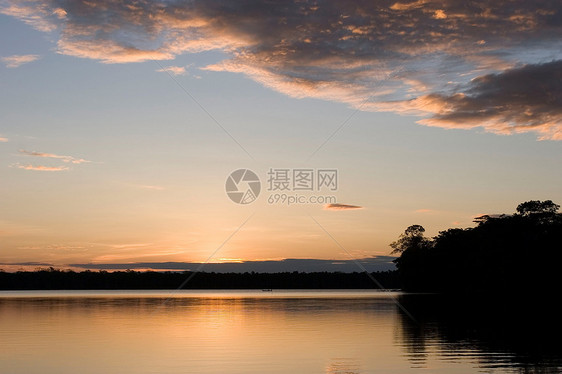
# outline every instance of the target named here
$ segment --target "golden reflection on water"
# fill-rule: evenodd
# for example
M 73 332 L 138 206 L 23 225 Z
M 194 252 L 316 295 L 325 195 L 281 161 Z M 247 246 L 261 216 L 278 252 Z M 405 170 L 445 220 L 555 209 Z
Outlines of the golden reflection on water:
M 47 298 L 29 294 L 22 298 L 0 298 L 0 336 L 3 343 L 0 359 L 8 373 L 186 373 L 250 373 L 325 372 L 327 366 L 338 372 L 338 357 L 349 357 L 358 362 L 363 360 L 368 367 L 376 364 L 376 360 L 386 356 L 401 362 L 399 351 L 392 344 L 393 330 L 396 319 L 393 302 L 386 296 L 373 299 L 362 294 L 350 297 L 337 294 L 321 296 L 311 293 L 293 293 L 289 296 L 283 294 L 275 296 L 243 293 L 198 293 L 196 297 L 174 297 L 164 303 L 168 295 L 164 293 L 143 296 L 95 294 L 85 298 L 77 294 L 55 295 Z
M 446 350 L 446 344 L 437 337 L 426 339 L 419 336 L 416 329 L 405 328 L 404 316 L 399 314 L 391 295 L 372 292 L 302 292 L 294 291 L 266 293 L 245 291 L 235 292 L 184 292 L 171 298 L 169 292 L 149 292 L 13 293 L 0 293 L 0 373 L 97 373 L 324 373 L 335 374 L 428 372 L 473 373 L 482 355 L 475 350 L 467 349 L 457 355 Z

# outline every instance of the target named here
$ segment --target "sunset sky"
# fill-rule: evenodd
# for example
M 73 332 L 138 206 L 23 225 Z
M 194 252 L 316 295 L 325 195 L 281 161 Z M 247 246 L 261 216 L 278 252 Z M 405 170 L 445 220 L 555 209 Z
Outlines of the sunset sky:
M 347 2 L 299 1 L 126 1 L 0 0 L 0 269 L 21 269 L 25 263 L 48 264 L 63 268 L 73 264 L 279 260 L 288 258 L 345 260 L 389 255 L 391 242 L 410 224 L 422 224 L 430 236 L 450 227 L 470 227 L 475 216 L 485 213 L 511 213 L 520 201 L 549 199 L 562 204 L 562 8 L 559 1 L 361 1 Z M 337 203 L 358 209 L 330 209 L 324 204 L 268 204 L 267 175 L 269 168 L 338 169 Z M 232 171 L 246 168 L 256 172 L 262 183 L 258 200 L 245 206 L 231 202 L 225 191 L 225 182 Z

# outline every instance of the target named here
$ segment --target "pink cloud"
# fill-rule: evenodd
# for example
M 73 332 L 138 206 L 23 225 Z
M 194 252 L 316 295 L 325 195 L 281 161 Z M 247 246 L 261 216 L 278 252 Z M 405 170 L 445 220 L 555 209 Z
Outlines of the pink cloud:
M 66 163 L 79 164 L 92 162 L 87 160 L 79 158 L 78 159 L 71 156 L 58 155 L 54 154 L 39 152 L 32 151 L 20 150 L 20 153 L 24 154 L 24 155 L 37 157 L 48 158 L 59 159 Z
M 185 67 L 177 66 L 169 66 L 156 70 L 159 72 L 165 72 L 169 73 L 173 75 L 185 75 L 188 73 L 187 72 Z
M 1 60 L 5 63 L 6 67 L 11 68 L 15 68 L 19 67 L 24 64 L 32 62 L 40 58 L 38 57 L 40 56 L 31 54 L 29 55 L 14 55 L 6 57 L 2 57 Z

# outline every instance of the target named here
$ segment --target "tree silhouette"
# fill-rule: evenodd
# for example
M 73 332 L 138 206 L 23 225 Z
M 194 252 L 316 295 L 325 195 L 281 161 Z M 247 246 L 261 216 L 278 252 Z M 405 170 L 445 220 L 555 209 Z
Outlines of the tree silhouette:
M 544 201 L 529 201 L 519 204 L 516 214 L 484 215 L 475 219 L 478 226 L 464 229 L 456 228 L 442 231 L 432 239 L 423 238 L 423 227 L 416 225 L 408 227 L 398 240 L 390 244 L 394 253 L 400 253 L 400 257 L 395 260 L 403 288 L 408 291 L 423 291 L 445 293 L 491 293 L 496 292 L 509 293 L 521 291 L 536 292 L 552 292 L 560 282 L 557 276 L 562 255 L 559 249 L 562 245 L 562 214 L 557 213 L 560 206 L 549 200 Z
M 410 225 L 401 235 L 398 240 L 390 244 L 393 249 L 392 254 L 398 253 L 402 253 L 407 250 L 417 249 L 421 249 L 429 243 L 427 239 L 423 235 L 425 229 L 420 225 Z
M 393 253 L 401 253 L 400 257 L 395 260 L 399 273 L 403 282 L 403 287 L 410 290 L 420 290 L 427 287 L 425 283 L 427 276 L 427 251 L 431 246 L 432 242 L 423 236 L 425 229 L 420 225 L 410 225 L 397 240 L 389 245 L 393 248 Z
M 550 200 L 542 201 L 536 200 L 532 200 L 519 204 L 516 209 L 519 214 L 525 216 L 529 216 L 533 214 L 555 214 L 561 206 L 554 203 Z

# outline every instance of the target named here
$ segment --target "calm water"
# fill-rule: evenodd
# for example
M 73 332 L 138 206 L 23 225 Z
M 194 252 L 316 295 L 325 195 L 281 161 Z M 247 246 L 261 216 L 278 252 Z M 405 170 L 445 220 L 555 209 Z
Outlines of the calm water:
M 557 348 L 553 349 L 546 335 L 553 330 L 544 327 L 544 320 L 538 325 L 532 320 L 517 319 L 504 326 L 492 318 L 489 324 L 469 313 L 437 305 L 423 295 L 411 298 L 394 294 L 369 291 L 272 291 L 236 291 L 224 292 L 194 291 L 175 293 L 156 291 L 135 292 L 125 291 L 81 292 L 0 292 L 0 373 L 58 373 L 339 373 L 343 374 L 360 373 L 559 373 L 562 361 Z M 394 301 L 397 296 L 416 321 L 398 309 Z

